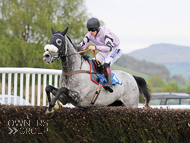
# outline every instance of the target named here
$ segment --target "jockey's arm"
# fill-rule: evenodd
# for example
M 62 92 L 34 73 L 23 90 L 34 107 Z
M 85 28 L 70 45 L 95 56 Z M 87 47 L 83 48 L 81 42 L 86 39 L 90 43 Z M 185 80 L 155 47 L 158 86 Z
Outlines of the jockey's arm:
M 87 34 L 86 34 L 83 40 L 80 44 L 77 45 L 78 49 L 80 46 L 81 49 L 79 50 L 85 50 L 90 43 L 90 39 L 89 39 Z
M 113 44 L 113 40 L 110 36 L 106 35 L 105 36 L 105 45 L 101 46 L 96 46 L 96 47 L 99 51 L 106 52 L 106 53 L 112 51 L 114 47 Z

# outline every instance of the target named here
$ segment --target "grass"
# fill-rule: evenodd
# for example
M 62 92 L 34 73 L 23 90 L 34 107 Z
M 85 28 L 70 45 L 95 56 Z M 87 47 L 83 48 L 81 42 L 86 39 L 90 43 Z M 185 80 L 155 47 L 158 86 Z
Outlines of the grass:
M 142 77 L 143 78 L 146 80 L 148 80 L 151 76 L 138 72 L 134 71 L 130 69 L 125 68 L 117 65 L 112 65 L 112 69 L 115 70 L 121 70 L 130 74 Z
M 142 77 L 143 78 L 147 81 L 151 78 L 151 77 L 152 76 L 148 75 L 138 72 L 134 71 L 130 69 L 125 68 L 117 65 L 112 65 L 112 69 L 115 70 L 121 70 L 130 74 Z M 180 91 L 181 92 L 185 92 L 187 87 L 190 83 L 190 81 L 188 81 L 186 80 L 185 82 L 180 84 L 178 82 L 178 84 Z M 153 91 L 156 92 L 161 92 L 162 90 L 162 88 L 158 87 L 153 87 Z M 162 79 L 166 84 L 169 82 L 167 81 L 163 79 Z

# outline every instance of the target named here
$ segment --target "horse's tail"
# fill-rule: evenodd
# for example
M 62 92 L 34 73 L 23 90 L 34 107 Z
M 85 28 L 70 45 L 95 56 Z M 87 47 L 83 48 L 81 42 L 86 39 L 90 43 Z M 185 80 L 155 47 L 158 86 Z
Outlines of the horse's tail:
M 139 90 L 140 94 L 143 94 L 146 99 L 146 103 L 145 106 L 148 107 L 149 107 L 149 104 L 148 104 L 150 100 L 151 95 L 150 92 L 150 91 L 146 82 L 142 77 L 138 77 L 133 75 L 133 76 L 137 83 Z

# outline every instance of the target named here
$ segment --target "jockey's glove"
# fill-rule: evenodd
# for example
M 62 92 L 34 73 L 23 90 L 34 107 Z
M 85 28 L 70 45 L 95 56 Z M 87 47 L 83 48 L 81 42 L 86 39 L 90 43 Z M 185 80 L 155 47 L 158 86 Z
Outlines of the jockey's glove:
M 82 46 L 81 48 L 80 44 L 75 47 L 77 47 L 77 51 L 81 51 L 82 50 Z

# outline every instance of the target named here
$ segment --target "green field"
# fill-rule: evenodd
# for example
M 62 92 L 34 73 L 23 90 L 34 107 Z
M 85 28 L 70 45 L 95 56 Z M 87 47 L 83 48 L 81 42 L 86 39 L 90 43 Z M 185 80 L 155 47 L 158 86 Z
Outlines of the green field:
M 147 81 L 152 77 L 149 75 L 144 74 L 139 72 L 133 71 L 133 70 L 122 67 L 116 65 L 112 65 L 112 69 L 115 70 L 121 70 L 125 72 L 130 73 L 130 74 L 138 76 L 143 78 Z M 187 79 L 184 83 L 180 84 L 178 84 L 180 91 L 181 92 L 185 92 L 185 91 L 187 87 L 190 83 L 190 81 L 187 81 Z M 156 88 L 155 87 L 154 91 L 159 91 L 162 89 L 158 88 L 159 89 Z M 162 79 L 167 85 L 168 82 L 166 80 Z
M 138 72 L 134 71 L 130 69 L 125 68 L 117 65 L 112 65 L 112 69 L 115 70 L 121 70 L 131 74 L 137 76 L 144 78 L 146 80 L 148 80 L 151 76 Z

